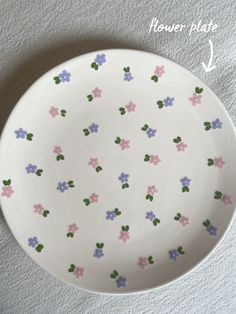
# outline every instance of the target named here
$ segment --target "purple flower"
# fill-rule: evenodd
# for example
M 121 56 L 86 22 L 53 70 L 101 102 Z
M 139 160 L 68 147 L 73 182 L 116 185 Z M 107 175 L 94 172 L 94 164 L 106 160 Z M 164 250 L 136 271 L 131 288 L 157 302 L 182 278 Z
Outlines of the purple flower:
M 174 98 L 169 97 L 165 97 L 167 98 L 163 100 L 163 101 L 166 107 L 167 106 L 172 106 L 174 101 Z
M 146 212 L 146 219 L 150 219 L 148 220 L 153 221 L 156 217 L 154 213 L 152 212 L 154 211 L 148 211 L 150 212 Z
M 34 238 L 28 238 L 28 245 L 32 247 L 34 247 L 39 243 L 37 237 L 32 237 Z
M 93 123 L 88 127 L 92 134 L 93 133 L 97 133 L 98 131 L 99 126 L 97 124 Z
M 35 165 L 30 164 L 25 168 L 27 173 L 29 174 L 30 173 L 35 173 L 37 168 L 37 166 Z
M 119 276 L 117 280 L 116 278 L 116 283 L 118 288 L 123 287 L 127 286 L 126 285 L 127 279 L 125 277 Z
M 222 124 L 224 124 L 217 118 L 216 120 L 212 121 L 212 128 L 214 129 L 218 129 L 216 128 L 221 129 L 222 128 Z
M 148 136 L 150 138 L 155 136 L 156 130 L 154 129 L 149 128 L 146 132 L 146 133 Z
M 129 174 L 121 173 L 120 177 L 118 178 L 121 182 L 122 183 L 128 182 L 128 180 Z
M 124 73 L 124 79 L 125 81 L 129 81 L 133 79 L 132 74 L 130 72 L 126 73 L 128 72 Z
M 116 215 L 114 211 L 106 211 L 106 219 L 109 220 L 115 220 L 113 219 L 117 216 Z
M 99 248 L 95 249 L 95 252 L 93 256 L 99 259 L 104 256 L 103 250 L 101 249 L 97 249 Z
M 68 189 L 68 186 L 66 182 L 59 182 L 57 188 L 57 190 L 63 193 L 64 191 Z
M 96 59 L 95 57 L 95 62 L 100 66 L 107 61 L 106 60 L 105 54 L 97 54 Z
M 20 138 L 24 139 L 27 133 L 26 131 L 21 128 L 19 128 L 19 129 L 15 131 L 16 137 L 16 138 Z
M 62 73 L 59 74 L 59 76 L 62 82 L 69 82 L 70 80 L 70 78 L 71 74 L 65 70 L 63 70 Z
M 192 180 L 187 177 L 184 177 L 180 180 L 183 186 L 189 186 L 191 181 Z
M 207 228 L 208 233 L 212 236 L 217 236 L 217 228 L 215 226 L 211 225 L 208 227 Z
M 178 255 L 179 257 L 179 254 L 176 249 L 172 249 L 174 250 L 169 250 L 169 257 L 171 260 L 175 260 L 176 262 Z

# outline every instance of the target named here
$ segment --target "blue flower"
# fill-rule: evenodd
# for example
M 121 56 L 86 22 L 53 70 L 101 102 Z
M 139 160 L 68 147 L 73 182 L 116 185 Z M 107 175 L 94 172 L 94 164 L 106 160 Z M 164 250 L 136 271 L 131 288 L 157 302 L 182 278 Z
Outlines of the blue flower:
M 92 134 L 93 133 L 97 133 L 98 131 L 99 126 L 97 124 L 93 123 L 88 127 Z
M 169 97 L 165 97 L 167 98 L 163 100 L 163 101 L 166 107 L 167 106 L 172 106 L 174 101 L 174 98 Z
M 152 212 L 154 211 L 148 211 L 150 212 L 146 212 L 146 219 L 150 219 L 148 220 L 153 221 L 156 217 L 156 215 Z
M 95 57 L 95 62 L 100 66 L 107 61 L 106 60 L 105 54 L 97 54 L 96 59 Z
M 172 249 L 174 250 L 169 250 L 169 257 L 171 260 L 175 260 L 176 262 L 178 255 L 179 257 L 179 254 L 176 249 Z
M 124 79 L 125 81 L 129 81 L 133 79 L 132 74 L 130 72 L 126 72 L 125 74 L 124 72 Z
M 189 186 L 191 181 L 192 180 L 187 177 L 184 177 L 181 179 L 180 180 L 183 186 Z
M 69 82 L 70 80 L 70 78 L 71 74 L 65 70 L 63 70 L 59 75 L 60 78 L 62 82 Z
M 218 129 L 216 128 L 221 129 L 222 128 L 222 124 L 224 124 L 217 118 L 216 120 L 212 121 L 212 128 L 214 129 Z
M 101 249 L 97 249 L 99 248 L 95 249 L 95 252 L 93 256 L 99 259 L 104 256 L 103 250 Z
M 30 173 L 35 173 L 37 168 L 37 166 L 35 165 L 30 164 L 25 168 L 27 173 L 29 174 Z
M 217 236 L 217 228 L 215 226 L 211 225 L 208 227 L 207 228 L 208 233 L 212 236 Z
M 116 215 L 114 211 L 106 211 L 106 219 L 109 220 L 115 220 L 113 219 L 117 216 Z
M 118 178 L 121 182 L 122 183 L 128 182 L 129 174 L 121 173 L 120 177 Z
M 57 188 L 57 190 L 63 193 L 64 191 L 68 189 L 68 186 L 66 182 L 59 182 Z
M 20 138 L 24 139 L 27 133 L 26 131 L 21 128 L 19 128 L 19 129 L 15 131 L 16 137 L 16 138 Z
M 155 136 L 156 130 L 154 129 L 149 128 L 146 132 L 146 133 L 148 136 L 150 138 Z
M 28 245 L 32 247 L 34 247 L 39 243 L 37 237 L 32 237 L 34 238 L 28 238 Z
M 119 276 L 117 280 L 116 278 L 116 283 L 118 288 L 123 287 L 127 286 L 126 285 L 127 279 L 125 277 Z

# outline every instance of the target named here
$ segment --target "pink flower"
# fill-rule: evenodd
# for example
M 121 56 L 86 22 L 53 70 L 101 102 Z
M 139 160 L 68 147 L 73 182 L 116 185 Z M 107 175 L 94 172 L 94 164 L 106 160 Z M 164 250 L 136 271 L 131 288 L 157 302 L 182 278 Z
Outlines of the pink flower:
M 78 278 L 84 276 L 84 268 L 80 267 L 76 267 L 76 268 L 73 273 L 74 273 L 74 275 Z
M 35 204 L 34 206 L 33 204 L 34 212 L 40 214 L 41 216 L 44 210 L 44 207 L 40 204 Z
M 182 142 L 181 142 L 176 145 L 177 151 L 185 151 L 186 147 L 187 149 L 187 144 L 185 144 Z
M 61 146 L 55 146 L 53 152 L 57 154 L 58 155 L 62 153 L 62 149 Z
M 94 98 L 99 97 L 101 97 L 102 93 L 102 90 L 97 87 L 92 91 Z
M 198 95 L 195 93 L 193 93 L 193 96 L 188 99 L 192 102 L 193 107 L 194 106 L 197 104 L 200 104 L 201 103 L 202 95 Z
M 225 163 L 225 162 L 222 157 L 218 157 L 220 158 L 214 158 L 214 166 L 219 168 L 223 168 L 223 167 Z
M 69 225 L 69 232 L 75 233 L 79 228 L 77 227 L 76 223 L 72 223 L 74 224 Z
M 232 200 L 230 196 L 226 194 L 224 194 L 221 199 L 222 202 L 226 205 L 232 204 Z
M 96 168 L 98 165 L 98 159 L 96 158 L 90 158 L 90 162 L 89 160 L 88 165 L 90 165 L 94 168 Z
M 144 268 L 148 266 L 148 262 L 146 257 L 139 257 L 139 258 L 137 265 L 142 269 L 146 269 Z
M 155 186 L 154 185 L 152 186 L 148 186 L 147 193 L 151 195 L 155 195 L 153 194 L 157 193 L 157 190 Z
M 183 215 L 180 219 L 180 223 L 184 226 L 188 224 L 189 224 L 189 218 L 184 216 Z
M 90 196 L 90 199 L 92 203 L 97 202 L 98 202 L 98 198 L 100 196 L 94 193 Z
M 155 165 L 159 165 L 157 164 L 161 161 L 158 155 L 151 155 L 149 161 L 149 162 L 154 164 Z
M 126 231 L 121 231 L 120 234 L 119 239 L 123 240 L 123 242 L 126 242 L 129 238 L 129 233 Z
M 122 150 L 128 149 L 130 147 L 129 144 L 129 140 L 122 139 L 120 143 L 120 146 Z
M 165 72 L 163 64 L 162 66 L 157 66 L 154 73 L 159 77 L 161 77 Z
M 136 105 L 131 101 L 125 106 L 128 112 L 135 112 Z
M 6 187 L 2 187 L 2 191 L 4 191 L 0 194 L 3 196 L 6 196 L 8 198 L 12 197 L 11 196 L 14 192 L 14 191 L 11 186 L 4 186 Z
M 49 112 L 53 118 L 59 114 L 58 108 L 56 107 L 51 106 L 51 110 L 50 108 Z

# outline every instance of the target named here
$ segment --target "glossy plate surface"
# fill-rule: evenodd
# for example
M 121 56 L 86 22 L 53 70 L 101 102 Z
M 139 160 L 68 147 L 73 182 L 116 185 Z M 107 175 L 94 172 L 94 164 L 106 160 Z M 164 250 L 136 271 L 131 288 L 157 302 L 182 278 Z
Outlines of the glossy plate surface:
M 33 85 L 20 100 L 9 118 L 1 138 L 0 154 L 1 202 L 4 215 L 14 235 L 27 254 L 44 269 L 66 282 L 86 290 L 109 293 L 126 293 L 152 289 L 178 278 L 199 263 L 216 245 L 228 227 L 234 212 L 235 204 L 236 169 L 235 165 L 236 147 L 234 127 L 221 103 L 209 88 L 191 73 L 171 61 L 146 52 L 127 50 L 107 50 L 91 53 L 72 59 L 48 72 Z

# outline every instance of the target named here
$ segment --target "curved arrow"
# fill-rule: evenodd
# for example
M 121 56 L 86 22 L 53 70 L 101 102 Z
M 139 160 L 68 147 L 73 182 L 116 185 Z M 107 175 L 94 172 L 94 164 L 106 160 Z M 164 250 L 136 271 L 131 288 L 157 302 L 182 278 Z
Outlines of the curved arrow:
M 208 72 L 209 72 L 216 68 L 215 64 L 214 66 L 212 66 L 213 58 L 213 44 L 211 40 L 209 38 L 210 50 L 210 57 L 207 67 L 203 61 L 202 64 L 202 65 L 205 71 Z

